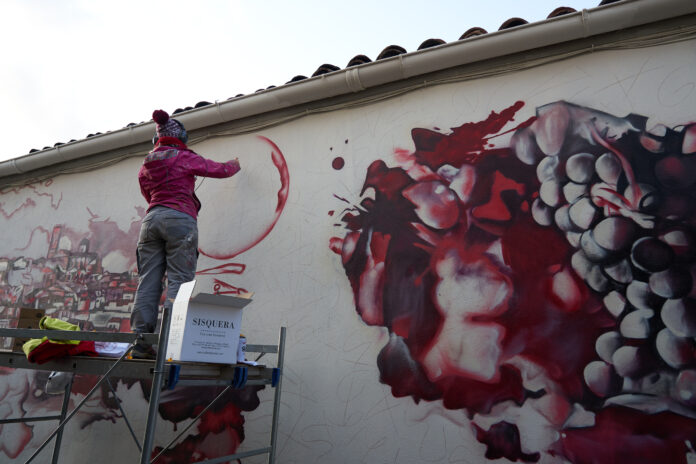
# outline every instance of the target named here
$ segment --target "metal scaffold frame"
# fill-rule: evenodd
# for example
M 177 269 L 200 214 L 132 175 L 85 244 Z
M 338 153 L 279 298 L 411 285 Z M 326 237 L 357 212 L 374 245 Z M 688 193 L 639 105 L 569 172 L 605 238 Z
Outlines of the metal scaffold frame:
M 217 401 L 230 389 L 238 389 L 250 385 L 270 385 L 275 388 L 270 439 L 270 446 L 197 462 L 200 464 L 215 464 L 257 455 L 268 454 L 268 464 L 275 464 L 278 421 L 286 334 L 286 328 L 281 326 L 277 345 L 246 345 L 246 353 L 258 353 L 257 361 L 267 353 L 277 354 L 276 367 L 269 367 L 261 365 L 193 363 L 166 360 L 165 356 L 169 330 L 170 315 L 167 310 L 162 318 L 163 322 L 160 334 L 148 334 L 21 329 L 0 329 L 0 337 L 31 338 L 49 337 L 53 340 L 80 340 L 129 343 L 130 345 L 124 354 L 117 359 L 111 358 L 79 356 L 66 357 L 39 364 L 30 363 L 23 353 L 0 351 L 0 366 L 23 369 L 42 370 L 99 375 L 100 379 L 74 409 L 68 412 L 72 383 L 72 378 L 66 386 L 60 414 L 47 416 L 1 419 L 0 424 L 56 420 L 60 423 L 53 432 L 24 463 L 28 464 L 55 438 L 53 450 L 52 464 L 58 463 L 62 437 L 64 427 L 80 408 L 101 385 L 106 384 L 114 396 L 126 424 L 140 452 L 140 464 L 154 463 L 166 451 Z M 182 385 L 197 386 L 226 386 L 224 390 L 204 408 L 196 418 L 192 421 L 152 459 L 152 453 L 161 391 L 165 388 L 171 389 Z M 140 443 L 121 406 L 115 390 L 109 377 L 144 379 L 153 378 L 145 430 Z M 128 354 L 138 341 L 159 345 L 156 360 L 143 360 L 127 359 Z

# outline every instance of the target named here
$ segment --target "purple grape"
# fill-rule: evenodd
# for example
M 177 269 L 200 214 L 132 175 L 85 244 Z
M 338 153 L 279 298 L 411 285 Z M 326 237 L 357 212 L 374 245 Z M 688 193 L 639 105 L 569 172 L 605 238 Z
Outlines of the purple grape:
M 598 214 L 598 210 L 597 209 L 588 197 L 581 197 L 572 204 L 569 209 L 569 213 L 570 221 L 582 230 L 587 230 L 595 220 Z
M 666 146 L 665 142 L 665 138 L 671 130 L 662 124 L 659 124 L 644 132 L 640 135 L 639 140 L 643 148 L 653 153 L 660 154 L 664 154 Z
M 660 237 L 660 239 L 670 246 L 674 253 L 675 257 L 678 261 L 685 262 L 693 261 L 696 256 L 696 241 L 692 232 L 692 231 L 684 227 L 674 227 L 663 233 Z
M 555 156 L 545 156 L 539 163 L 536 169 L 537 177 L 540 183 L 562 179 L 564 178 L 560 164 L 559 158 Z
M 654 315 L 654 311 L 649 309 L 639 309 L 628 313 L 622 320 L 620 324 L 620 331 L 622 336 L 629 339 L 647 339 L 651 333 L 650 320 Z
M 623 344 L 621 335 L 615 331 L 610 331 L 599 336 L 595 342 L 595 349 L 600 358 L 606 362 L 611 364 L 612 357 L 615 351 Z
M 631 219 L 620 216 L 613 216 L 604 219 L 597 224 L 593 232 L 593 236 L 597 244 L 606 250 L 615 251 L 619 251 L 627 248 L 631 245 L 637 230 L 637 226 Z
M 654 212 L 660 216 L 676 222 L 684 222 L 685 218 L 687 220 L 693 216 L 694 208 L 696 206 L 691 196 L 683 194 L 674 193 L 670 193 L 661 201 L 659 210 Z
M 564 205 L 556 210 L 554 214 L 554 220 L 556 224 L 561 230 L 565 232 L 574 231 L 578 231 L 577 227 L 572 223 L 570 219 L 569 212 L 570 205 Z
M 696 301 L 690 298 L 684 298 L 680 299 L 672 299 L 668 300 L 663 304 L 661 312 L 661 318 L 666 327 L 677 336 L 682 337 L 696 337 Z
M 675 155 L 671 155 L 663 158 L 658 161 L 655 166 L 655 174 L 660 183 L 669 189 L 682 189 L 693 186 L 696 181 L 696 160 L 692 157 L 679 156 Z
M 611 314 L 617 319 L 623 313 L 626 308 L 626 298 L 622 294 L 617 291 L 612 291 L 606 295 L 603 300 L 604 305 Z
M 657 351 L 661 358 L 670 366 L 674 368 L 680 368 L 694 361 L 694 344 L 691 338 L 678 337 L 671 332 L 668 328 L 664 328 L 657 334 L 656 341 L 656 345 Z
M 563 187 L 563 193 L 565 198 L 568 203 L 571 203 L 582 196 L 587 194 L 589 190 L 587 184 L 579 184 L 572 182 L 567 182 Z
M 638 378 L 645 374 L 650 368 L 649 358 L 644 347 L 626 345 L 617 349 L 612 356 L 612 363 L 616 371 L 621 377 Z
M 608 279 L 603 274 L 600 266 L 594 265 L 590 270 L 585 280 L 588 285 L 595 291 L 599 293 L 603 293 L 607 291 L 609 287 L 610 283 Z
M 639 269 L 646 272 L 659 272 L 668 269 L 674 260 L 674 252 L 668 244 L 656 238 L 650 237 L 644 237 L 637 240 L 633 245 L 631 252 L 631 259 L 633 264 Z
M 583 374 L 586 383 L 590 390 L 596 395 L 603 398 L 604 397 L 612 396 L 620 391 L 621 384 L 621 380 L 616 374 L 612 366 L 602 361 L 591 361 L 585 368 Z
M 554 210 L 549 206 L 545 204 L 538 198 L 533 201 L 531 210 L 533 219 L 541 226 L 549 226 L 553 224 Z
M 616 263 L 608 266 L 604 266 L 604 270 L 605 274 L 615 281 L 619 283 L 625 284 L 629 284 L 633 279 L 633 274 L 631 266 L 629 262 L 625 259 L 624 259 Z
M 570 156 L 566 162 L 566 174 L 570 180 L 576 183 L 584 184 L 590 182 L 594 176 L 595 172 L 595 159 L 594 155 L 587 153 L 580 153 Z
M 634 280 L 626 287 L 626 298 L 631 305 L 638 309 L 644 309 L 651 310 L 654 308 L 659 308 L 662 304 L 664 300 L 651 292 L 648 283 L 636 280 Z
M 577 232 L 574 232 L 570 231 L 565 233 L 568 243 L 575 248 L 577 248 L 580 246 L 580 242 L 581 234 Z
M 664 271 L 652 274 L 649 279 L 650 290 L 657 295 L 664 298 L 673 299 L 681 298 L 689 294 L 692 288 L 692 278 L 690 273 L 684 269 L 676 267 L 672 267 Z
M 612 255 L 609 251 L 603 248 L 595 241 L 593 231 L 588 230 L 581 234 L 580 246 L 587 258 L 591 261 L 600 263 L 605 261 Z
M 616 185 L 623 170 L 620 161 L 613 153 L 607 152 L 600 156 L 595 163 L 595 169 L 600 179 L 610 185 Z
M 575 271 L 581 278 L 585 279 L 587 275 L 590 271 L 594 265 L 588 259 L 582 250 L 577 250 L 571 257 L 571 266 Z
M 534 134 L 528 127 L 515 132 L 511 139 L 511 146 L 519 160 L 528 165 L 535 165 L 537 162 L 543 155 L 534 139 Z
M 561 187 L 559 182 L 555 180 L 547 180 L 541 184 L 539 191 L 540 197 L 543 202 L 549 206 L 556 207 L 560 205 L 562 200 L 562 194 Z

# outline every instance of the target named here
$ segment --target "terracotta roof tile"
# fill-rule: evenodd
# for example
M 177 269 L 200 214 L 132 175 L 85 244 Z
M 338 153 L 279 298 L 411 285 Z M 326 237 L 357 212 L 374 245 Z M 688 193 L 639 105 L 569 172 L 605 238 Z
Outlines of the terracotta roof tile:
M 381 51 L 376 60 L 381 60 L 407 53 L 407 50 L 398 45 L 389 45 Z M 503 30 L 527 24 L 529 23 L 523 18 L 512 17 L 502 23 L 498 30 Z M 341 68 L 332 64 L 325 63 L 318 67 L 310 77 L 314 77 L 340 70 Z M 465 40 L 470 38 L 487 34 L 486 30 L 480 27 L 472 27 L 462 34 L 457 40 Z M 373 61 L 365 55 L 359 54 L 351 59 L 346 66 L 346 68 L 367 64 Z M 431 38 L 422 42 L 417 50 L 421 50 L 441 45 L 448 43 L 440 38 Z M 545 19 L 549 19 L 576 12 L 573 8 L 562 6 L 558 6 Z M 204 101 L 200 101 L 193 107 L 189 106 L 182 108 L 178 108 L 172 112 L 172 115 L 179 114 L 200 107 L 211 105 L 211 102 Z M 293 83 L 307 79 L 306 75 L 298 74 L 282 85 Z M 601 0 L 598 6 L 606 5 L 624 0 Z M 275 85 L 271 85 L 266 88 L 259 89 L 255 92 L 261 92 L 270 89 L 275 88 Z M 227 99 L 228 101 L 245 95 L 241 93 Z M 87 138 L 93 137 L 102 133 L 98 132 L 96 133 L 87 135 Z M 63 144 L 62 141 L 54 144 L 54 148 Z M 130 122 L 126 127 L 130 127 L 138 124 Z M 30 154 L 41 150 L 31 149 Z M 74 142 L 77 140 L 71 139 L 68 143 Z M 53 147 L 44 147 L 45 150 Z

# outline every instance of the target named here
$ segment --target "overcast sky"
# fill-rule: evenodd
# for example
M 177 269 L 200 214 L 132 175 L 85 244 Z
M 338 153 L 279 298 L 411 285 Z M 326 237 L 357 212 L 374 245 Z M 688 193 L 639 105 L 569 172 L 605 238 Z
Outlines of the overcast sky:
M 205 100 L 212 102 L 273 85 L 282 85 L 296 75 L 310 76 L 324 62 L 344 68 L 353 55 L 364 54 L 374 60 L 387 45 L 397 44 L 412 52 L 427 38 L 439 38 L 448 42 L 457 40 L 469 27 L 480 26 L 492 33 L 509 17 L 520 17 L 532 22 L 544 19 L 559 5 L 578 9 L 598 7 L 600 0 L 436 0 L 428 3 L 399 0 L 301 0 L 292 2 L 285 0 L 205 0 L 189 1 L 130 0 L 108 1 L 80 0 L 0 0 L 0 17 L 4 19 L 0 34 L 3 45 L 0 90 L 2 132 L 5 136 L 0 151 L 0 161 L 25 155 L 30 150 L 86 137 L 90 133 L 105 132 L 150 119 L 153 109 L 160 108 L 171 111 Z

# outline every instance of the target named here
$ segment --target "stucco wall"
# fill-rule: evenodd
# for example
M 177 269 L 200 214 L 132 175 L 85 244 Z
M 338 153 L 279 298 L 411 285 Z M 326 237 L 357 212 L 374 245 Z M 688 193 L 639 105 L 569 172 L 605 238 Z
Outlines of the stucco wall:
M 273 342 L 281 325 L 289 327 L 277 453 L 282 463 L 482 462 L 503 457 L 540 462 L 649 462 L 658 456 L 686 463 L 687 441 L 696 439 L 696 384 L 692 274 L 696 166 L 691 159 L 696 148 L 696 70 L 695 41 L 649 48 L 596 53 L 497 77 L 430 87 L 366 106 L 309 116 L 250 135 L 214 137 L 192 146 L 199 154 L 220 161 L 239 156 L 243 171 L 229 180 L 198 180 L 201 201 L 199 279 L 207 291 L 253 291 L 255 301 L 244 311 L 243 330 L 251 344 Z M 119 325 L 125 331 L 135 274 L 135 243 L 145 206 L 135 178 L 141 159 L 132 159 L 92 172 L 60 175 L 25 187 L 0 190 L 0 301 L 6 320 L 18 304 L 39 305 L 61 317 L 92 321 L 96 328 Z M 90 462 L 89 453 L 100 452 L 100 462 L 124 462 L 115 452 L 138 456 L 123 424 L 107 420 L 117 413 L 103 395 L 68 430 L 61 462 Z M 3 370 L 0 380 L 1 417 L 36 413 L 59 406 L 59 399 L 42 395 L 42 378 L 33 372 Z M 239 411 L 232 407 L 214 412 L 226 427 L 192 429 L 194 447 L 209 457 L 235 448 L 240 437 Z M 49 433 L 51 423 L 39 423 L 32 428 L 17 424 L 0 426 L 0 462 L 22 462 Z M 271 393 L 248 391 L 232 399 L 245 410 L 243 451 L 267 439 Z M 563 204 L 575 204 L 557 193 L 571 176 L 587 201 L 576 209 L 575 223 L 562 222 Z M 139 384 L 121 383 L 119 389 L 142 431 L 146 405 Z M 639 240 L 665 243 L 663 267 L 643 263 L 633 250 Z M 171 408 L 158 424 L 158 446 L 173 434 L 173 423 L 187 416 L 175 407 L 183 398 L 169 395 Z M 596 162 L 603 153 L 617 176 L 609 180 Z M 123 292 L 106 294 L 106 281 L 114 281 Z M 583 261 L 598 242 L 602 256 Z M 644 132 L 663 125 L 653 138 Z M 620 313 L 615 301 L 628 301 Z

